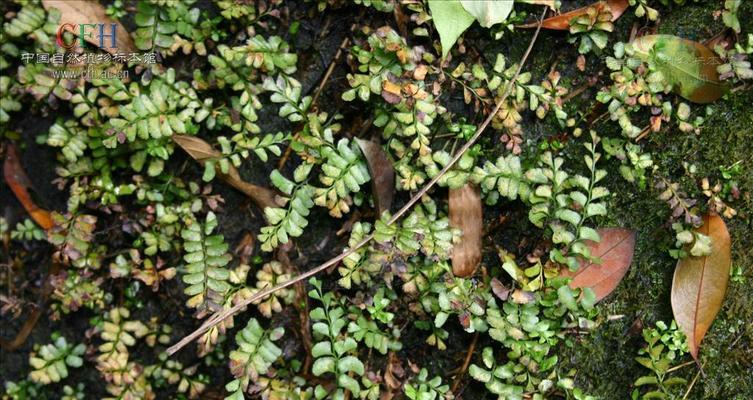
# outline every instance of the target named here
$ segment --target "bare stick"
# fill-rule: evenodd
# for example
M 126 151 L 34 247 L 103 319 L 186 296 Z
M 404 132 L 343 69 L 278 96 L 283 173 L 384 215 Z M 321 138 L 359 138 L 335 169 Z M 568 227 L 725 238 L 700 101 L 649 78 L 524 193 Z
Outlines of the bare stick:
M 325 74 L 314 94 L 311 102 L 309 108 L 313 108 L 316 104 L 318 99 L 329 80 L 343 51 L 348 45 L 350 38 L 346 36 L 341 43 Z M 292 147 L 288 145 L 282 157 L 278 162 L 278 169 L 281 171 L 292 152 Z M 293 142 L 299 138 L 301 132 L 297 132 L 291 142 Z M 353 24 L 350 29 L 351 32 L 354 31 L 357 25 Z
M 686 400 L 691 392 L 693 388 L 701 374 L 703 370 L 702 371 L 702 368 L 698 370 L 698 371 L 691 382 L 684 395 L 682 399 L 682 400 Z
M 464 358 L 464 361 L 459 371 L 456 376 L 451 388 L 451 393 L 456 393 L 459 386 L 469 366 L 478 341 L 479 336 L 479 332 L 476 332 Z
M 314 268 L 305 272 L 290 280 L 270 288 L 261 291 L 230 308 L 219 312 L 205 322 L 202 326 L 183 338 L 167 350 L 168 355 L 172 355 L 222 321 L 236 314 L 247 307 L 248 305 L 273 293 L 309 278 L 337 263 L 356 251 L 374 238 L 373 233 L 365 237 L 354 246 L 337 256 Z M 514 76 L 506 85 L 502 97 L 490 114 L 479 127 L 474 134 L 453 157 L 448 164 L 399 210 L 388 222 L 390 226 L 399 219 L 434 186 L 441 177 L 447 173 L 462 156 L 478 139 L 490 123 L 508 97 L 536 41 L 540 31 L 540 23 L 522 59 Z M 545 12 L 541 17 L 540 21 L 544 19 Z

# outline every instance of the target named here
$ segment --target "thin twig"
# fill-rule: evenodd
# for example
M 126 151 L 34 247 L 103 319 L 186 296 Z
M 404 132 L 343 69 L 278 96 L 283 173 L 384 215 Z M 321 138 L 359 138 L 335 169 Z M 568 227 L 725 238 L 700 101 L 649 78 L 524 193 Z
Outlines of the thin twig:
M 346 36 L 341 43 L 328 68 L 324 76 L 314 94 L 309 108 L 313 108 L 316 104 L 318 99 L 329 80 L 336 66 L 337 62 L 341 56 L 344 48 L 346 48 L 349 42 L 350 38 Z M 278 162 L 278 169 L 282 170 L 292 152 L 292 146 L 288 145 L 283 155 Z M 300 136 L 300 131 L 294 135 L 291 143 L 298 139 Z M 356 29 L 357 24 L 352 24 L 350 30 L 351 32 Z
M 0 337 L 0 347 L 5 351 L 11 352 L 17 349 L 23 345 L 33 330 L 42 315 L 50 295 L 54 289 L 51 281 L 52 277 L 60 271 L 60 265 L 53 262 L 44 281 L 39 302 L 36 307 L 24 323 L 19 331 L 12 340 L 7 340 Z
M 700 368 L 691 382 L 687 390 L 682 399 L 682 400 L 686 400 L 688 397 L 694 386 L 703 371 L 701 367 L 701 370 Z
M 675 371 L 680 369 L 684 367 L 695 363 L 695 361 L 689 361 L 684 363 L 673 367 L 668 369 L 666 372 L 667 374 Z
M 202 326 L 167 349 L 167 354 L 172 355 L 216 325 L 244 309 L 250 304 L 275 292 L 309 278 L 337 263 L 362 247 L 374 238 L 373 234 L 370 234 L 350 248 L 339 255 L 308 271 L 290 280 L 270 288 L 261 291 L 228 309 L 219 312 L 205 322 Z M 512 88 L 517 80 L 528 57 L 537 39 L 541 28 L 540 23 L 525 53 L 513 78 L 507 83 L 502 97 L 490 114 L 479 127 L 473 135 L 436 176 L 432 179 L 397 212 L 393 216 L 388 222 L 388 225 L 392 225 L 411 209 L 455 164 L 462 156 L 478 139 L 490 123 L 508 97 Z M 545 13 L 541 17 L 540 21 L 543 21 Z
M 480 333 L 476 332 L 464 358 L 464 361 L 460 369 L 457 373 L 451 388 L 451 392 L 454 393 L 456 392 L 469 366 L 479 338 L 479 334 Z
M 316 91 L 313 96 L 311 105 L 316 104 L 316 103 L 323 90 L 330 78 L 333 73 L 338 61 L 341 56 L 344 49 L 348 46 L 350 39 L 349 37 L 345 37 L 341 43 L 326 72 Z M 354 23 L 351 27 L 351 31 L 356 28 Z

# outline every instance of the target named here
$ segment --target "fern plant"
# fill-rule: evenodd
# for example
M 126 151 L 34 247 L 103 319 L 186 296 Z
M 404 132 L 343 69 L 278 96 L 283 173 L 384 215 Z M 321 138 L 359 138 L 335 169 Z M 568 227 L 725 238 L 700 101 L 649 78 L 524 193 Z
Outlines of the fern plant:
M 279 327 L 268 330 L 264 329 L 255 318 L 250 318 L 245 328 L 238 332 L 235 339 L 238 347 L 230 353 L 230 371 L 236 379 L 228 383 L 225 387 L 231 394 L 225 400 L 240 400 L 244 399 L 243 393 L 247 391 L 250 382 L 256 382 L 260 375 L 267 374 L 272 364 L 282 355 L 282 351 L 274 342 L 280 339 L 284 334 L 284 327 Z
M 56 224 L 51 230 L 48 236 L 49 242 L 58 247 L 58 254 L 64 263 L 72 265 L 77 268 L 98 267 L 99 263 L 96 253 L 92 251 L 92 247 L 93 233 L 96 227 L 97 217 L 83 214 L 77 215 L 64 215 L 53 212 L 52 217 Z M 92 254 L 96 258 L 90 258 Z
M 291 122 L 298 122 L 303 121 L 313 99 L 309 96 L 301 97 L 302 88 L 300 82 L 291 77 L 280 74 L 277 78 L 267 77 L 263 83 L 263 87 L 266 91 L 271 92 L 270 100 L 274 103 L 282 104 L 277 115 L 287 119 Z
M 450 228 L 448 218 L 439 213 L 433 200 L 425 198 L 421 206 L 417 207 L 399 224 L 388 225 L 389 216 L 386 212 L 381 219 L 376 221 L 374 233 L 376 242 L 385 245 L 394 246 L 400 255 L 407 258 L 422 252 L 425 256 L 440 259 L 447 259 L 453 244 L 459 237 L 459 230 Z
M 137 28 L 133 34 L 135 46 L 140 50 L 159 51 L 169 55 L 176 50 L 176 44 L 185 46 L 186 41 L 195 42 L 189 48 L 196 48 L 197 54 L 206 55 L 206 48 L 203 40 L 206 34 L 199 28 L 198 23 L 201 13 L 200 8 L 190 8 L 197 0 L 189 0 L 177 3 L 171 1 L 167 7 L 158 0 L 140 0 L 137 4 L 135 18 Z
M 201 374 L 196 375 L 197 365 L 185 368 L 181 362 L 167 359 L 167 353 L 161 353 L 159 356 L 159 363 L 147 366 L 145 369 L 145 374 L 155 381 L 155 387 L 163 387 L 167 385 L 176 385 L 176 392 L 187 394 L 189 398 L 200 398 L 201 393 L 205 390 L 209 380 L 207 376 Z
M 83 364 L 83 356 L 86 349 L 84 344 L 73 345 L 67 342 L 66 338 L 57 333 L 53 333 L 52 338 L 53 343 L 42 345 L 30 354 L 29 363 L 33 369 L 29 374 L 29 379 L 34 382 L 44 385 L 60 381 L 68 376 L 68 368 L 80 368 Z
M 440 376 L 436 376 L 428 380 L 428 371 L 424 368 L 422 368 L 416 377 L 405 385 L 404 390 L 406 397 L 412 400 L 431 400 L 450 399 L 454 398 L 447 384 L 442 385 L 442 380 Z
M 271 183 L 282 192 L 290 197 L 287 208 L 278 208 L 268 207 L 263 210 L 269 225 L 262 228 L 258 238 L 261 242 L 261 248 L 265 251 L 271 251 L 279 245 L 287 243 L 290 237 L 299 237 L 308 223 L 306 218 L 314 204 L 313 198 L 314 190 L 306 181 L 311 170 L 312 165 L 303 163 L 294 171 L 294 182 L 286 178 L 276 169 L 270 174 Z
M 194 129 L 191 120 L 196 114 L 201 105 L 195 92 L 185 81 L 176 81 L 174 69 L 170 68 L 165 71 L 164 79 L 154 79 L 146 86 L 131 85 L 130 89 L 133 94 L 129 103 L 119 109 L 120 118 L 110 119 L 109 124 L 117 131 L 122 132 L 122 136 L 115 135 L 111 139 L 104 141 L 105 146 L 113 147 L 119 142 L 127 141 L 134 142 L 137 137 L 144 140 L 168 137 L 174 133 L 183 134 L 192 133 Z M 159 156 L 167 158 L 167 154 Z
M 326 147 L 321 150 L 326 161 L 321 167 L 323 172 L 319 177 L 321 183 L 325 187 L 315 187 L 314 192 L 314 203 L 319 206 L 326 207 L 330 210 L 330 215 L 338 218 L 349 211 L 352 200 L 350 194 L 359 192 L 362 185 L 370 180 L 370 176 L 365 162 L 361 157 L 359 151 L 348 139 L 341 139 L 337 144 L 337 148 Z
M 260 161 L 265 162 L 269 161 L 269 154 L 276 156 L 281 156 L 281 146 L 289 139 L 288 135 L 279 132 L 275 134 L 267 134 L 263 136 L 256 136 L 250 137 L 241 133 L 239 133 L 229 138 L 222 136 L 217 138 L 223 156 L 227 158 L 238 168 L 241 164 L 242 160 L 246 159 L 252 154 L 256 155 Z
M 30 2 L 25 2 L 22 7 L 16 14 L 14 18 L 8 21 L 3 24 L 3 32 L 12 38 L 24 37 L 31 34 L 35 40 L 35 45 L 42 47 L 49 47 L 53 45 L 58 27 L 58 22 L 60 19 L 60 12 L 55 9 L 48 12 L 36 3 Z
M 526 176 L 528 172 L 523 170 L 520 158 L 511 154 L 506 156 L 500 156 L 494 163 L 487 160 L 482 166 L 475 166 L 472 176 L 472 182 L 478 184 L 485 196 L 485 200 L 487 204 L 492 205 L 496 204 L 501 196 L 511 200 L 515 200 L 519 198 L 525 202 L 529 199 L 531 192 L 530 179 Z
M 329 398 L 338 399 L 344 399 L 346 390 L 350 391 L 356 397 L 360 395 L 361 387 L 358 381 L 352 375 L 359 377 L 363 376 L 365 372 L 364 364 L 357 358 L 357 342 L 343 331 L 347 324 L 344 308 L 339 303 L 332 292 L 323 293 L 321 282 L 313 278 L 308 282 L 315 288 L 309 292 L 309 297 L 320 301 L 323 306 L 313 309 L 310 313 L 310 317 L 314 322 L 312 328 L 317 341 L 310 352 L 315 359 L 312 368 L 312 373 L 316 376 L 320 376 L 330 373 L 335 376 L 337 388 L 333 392 L 328 394 L 326 389 L 320 385 L 315 388 L 316 398 L 322 398 L 327 394 Z
M 681 377 L 675 376 L 670 377 L 670 367 L 677 357 L 687 353 L 687 344 L 683 334 L 677 330 L 674 320 L 669 328 L 663 321 L 658 321 L 655 328 L 644 328 L 642 334 L 646 346 L 640 350 L 636 361 L 652 373 L 639 377 L 633 384 L 637 387 L 632 394 L 632 399 L 673 399 L 679 397 L 679 389 L 687 384 L 687 380 Z M 649 389 L 641 394 L 644 389 Z
M 5 124 L 11 119 L 9 113 L 21 110 L 22 106 L 20 102 L 12 95 L 10 90 L 13 84 L 12 78 L 8 76 L 0 76 L 0 92 L 5 94 L 0 100 L 0 123 Z M 0 67 L 1 69 L 6 67 Z
M 351 306 L 349 310 L 351 316 L 358 316 L 355 321 L 351 320 L 348 325 L 347 330 L 356 340 L 365 344 L 368 348 L 377 350 L 384 355 L 389 351 L 398 351 L 403 347 L 399 340 L 399 330 L 393 329 L 392 324 L 394 314 L 390 312 L 386 311 L 391 302 L 389 297 L 385 293 L 385 288 L 379 288 L 371 300 L 371 305 L 366 306 L 368 317 L 356 306 Z M 380 328 L 378 322 L 386 325 L 386 329 Z M 384 332 L 388 332 L 392 331 L 392 335 Z
M 273 261 L 265 264 L 255 275 L 257 280 L 255 289 L 249 291 L 251 295 L 271 287 L 273 287 L 291 279 L 291 275 L 285 272 L 283 264 L 277 261 Z M 256 304 L 261 314 L 268 318 L 271 318 L 273 312 L 278 313 L 282 311 L 282 303 L 288 304 L 292 304 L 295 298 L 295 291 L 290 289 L 281 289 L 263 298 L 258 299 L 254 304 Z
M 142 366 L 131 360 L 128 348 L 134 346 L 137 338 L 144 337 L 149 331 L 149 327 L 137 320 L 130 320 L 130 311 L 125 307 L 110 309 L 101 325 L 100 337 L 104 343 L 98 347 L 97 368 L 108 383 L 107 391 L 116 395 L 132 392 L 152 391 L 144 378 Z
M 232 287 L 228 282 L 230 272 L 226 267 L 232 257 L 227 253 L 228 247 L 222 235 L 211 235 L 217 226 L 217 220 L 215 214 L 210 211 L 203 222 L 194 221 L 182 230 L 181 235 L 185 252 L 183 258 L 186 264 L 182 281 L 188 285 L 184 291 L 186 295 L 190 296 L 186 303 L 189 307 L 198 309 L 201 315 L 211 311 L 217 311 L 219 304 L 224 304 L 226 296 Z
M 44 240 L 46 237 L 45 232 L 30 219 L 23 219 L 23 222 L 18 222 L 15 229 L 11 233 L 11 238 L 18 240 Z
M 602 155 L 595 150 L 600 138 L 592 133 L 592 142 L 585 145 L 589 153 L 584 158 L 590 173 L 590 177 L 579 175 L 571 176 L 562 169 L 563 159 L 554 157 L 548 152 L 541 157 L 542 167 L 529 171 L 531 180 L 536 184 L 535 188 L 529 200 L 532 204 L 529 214 L 530 221 L 540 227 L 548 226 L 552 234 L 552 240 L 557 246 L 550 253 L 550 260 L 566 265 L 574 271 L 579 266 L 579 258 L 590 259 L 590 254 L 585 240 L 599 241 L 598 233 L 592 228 L 585 226 L 585 222 L 593 217 L 606 215 L 605 203 L 597 201 L 606 197 L 609 193 L 607 189 L 597 185 L 606 175 L 606 171 L 597 168 L 596 164 Z
M 362 247 L 344 258 L 342 264 L 338 267 L 338 271 L 341 277 L 338 281 L 339 285 L 349 290 L 353 285 L 367 284 L 371 282 L 373 277 L 377 275 L 382 269 L 382 265 L 376 262 L 371 259 L 370 252 L 368 247 Z M 348 243 L 350 247 L 354 246 L 362 240 L 372 229 L 372 225 L 365 222 L 356 222 L 351 229 L 351 234 Z

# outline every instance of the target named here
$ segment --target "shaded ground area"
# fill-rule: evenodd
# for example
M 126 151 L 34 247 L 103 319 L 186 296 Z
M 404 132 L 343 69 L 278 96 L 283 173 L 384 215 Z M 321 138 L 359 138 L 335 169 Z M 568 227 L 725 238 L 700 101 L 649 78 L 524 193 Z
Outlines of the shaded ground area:
M 741 161 L 745 172 L 739 179 L 742 196 L 736 205 L 739 215 L 728 224 L 733 240 L 733 265 L 742 267 L 742 278 L 731 283 L 723 309 L 703 343 L 701 360 L 705 373 L 691 393 L 689 399 L 753 399 L 753 285 L 753 109 L 753 93 L 749 88 L 714 104 L 699 135 L 670 131 L 649 136 L 645 147 L 670 179 L 681 182 L 692 198 L 703 198 L 693 178 L 686 176 L 683 161 L 697 166 L 696 178 L 719 176 L 719 168 Z M 607 399 L 628 399 L 635 379 L 644 373 L 634 359 L 643 343 L 636 325 L 650 326 L 657 320 L 671 321 L 669 294 L 675 262 L 666 252 L 674 239 L 668 221 L 669 210 L 652 189 L 642 191 L 621 179 L 616 162 L 606 162 L 610 173 L 606 186 L 615 194 L 610 204 L 611 220 L 600 221 L 602 226 L 619 225 L 638 230 L 638 245 L 631 269 L 617 291 L 602 303 L 602 323 L 592 335 L 573 337 L 572 346 L 559 350 L 560 360 L 578 369 L 577 382 L 591 394 Z M 314 92 L 344 37 L 352 35 L 350 25 L 363 13 L 359 23 L 374 28 L 395 22 L 390 16 L 352 5 L 315 17 L 311 6 L 297 5 L 291 10 L 290 20 L 301 20 L 301 28 L 295 36 L 281 28 L 281 33 L 299 53 L 298 77 L 307 93 Z M 54 153 L 47 147 L 34 144 L 35 135 L 48 129 L 55 117 L 28 114 L 22 119 L 16 118 L 12 128 L 22 132 L 27 146 L 22 158 L 40 198 L 40 206 L 64 210 L 66 195 L 54 189 Z M 585 73 L 575 69 L 576 51 L 559 32 L 543 32 L 526 67 L 540 80 L 555 63 L 569 86 L 576 87 L 584 83 L 587 77 L 599 74 L 603 64 L 591 56 Z M 55 329 L 70 337 L 82 338 L 93 315 L 82 310 L 59 321 L 41 320 L 24 346 L 13 353 L 1 352 L 0 381 L 17 380 L 26 374 L 31 343 L 45 343 Z M 663 9 L 658 31 L 697 40 L 711 37 L 723 28 L 722 21 L 714 19 L 713 12 L 722 6 L 714 0 L 672 9 Z M 298 240 L 295 263 L 302 269 L 313 267 L 343 249 L 346 238 L 334 235 L 342 223 L 326 217 L 326 210 L 316 209 L 308 232 Z M 441 353 L 426 345 L 421 331 L 412 330 L 403 335 L 403 357 L 420 360 L 432 373 L 444 374 L 459 366 L 473 337 L 456 329 L 450 337 L 465 339 L 448 343 L 448 349 Z M 134 313 L 137 318 L 167 312 L 164 322 L 174 325 L 173 340 L 187 333 L 197 325 L 183 305 L 182 284 L 176 278 L 157 294 L 143 288 L 139 291 L 144 307 Z M 232 246 L 240 240 L 244 232 L 258 232 L 261 217 L 246 198 L 218 182 L 215 190 L 225 198 L 224 213 L 219 214 L 221 231 Z M 520 59 L 533 33 L 508 34 L 500 41 L 491 41 L 486 32 L 476 27 L 465 35 L 465 41 L 476 41 L 489 61 L 500 51 L 513 61 Z M 339 102 L 339 95 L 347 86 L 345 75 L 350 70 L 342 57 L 319 100 L 319 108 L 339 112 L 355 120 L 361 104 Z M 30 248 L 28 278 L 37 286 L 49 265 L 50 247 Z M 560 133 L 554 125 L 530 118 L 523 124 L 528 147 Z M 506 245 L 529 233 L 530 225 L 515 218 L 495 234 L 495 241 Z M 6 185 L 0 186 L 0 210 L 13 225 L 25 215 Z M 619 21 L 610 41 L 627 41 L 634 26 L 642 28 L 644 23 L 629 12 Z M 99 375 L 82 375 L 89 370 L 72 370 L 70 382 L 83 381 L 92 397 L 105 393 Z M 273 165 L 257 162 L 246 164 L 241 173 L 250 181 L 264 181 Z M 212 374 L 214 393 L 222 393 L 222 384 L 230 379 L 224 360 L 215 360 L 215 367 L 204 369 Z M 264 132 L 275 132 L 284 123 L 274 114 L 277 108 L 269 107 L 259 116 Z M 597 85 L 569 102 L 568 110 L 588 110 L 593 104 Z M 188 160 L 173 163 L 173 172 L 198 180 L 202 170 Z M 603 137 L 620 137 L 618 124 L 604 121 L 593 128 Z M 484 390 L 472 382 L 462 392 L 465 399 L 482 398 Z M 20 322 L 3 320 L 0 333 L 4 337 L 14 336 Z M 740 21 L 753 21 L 753 1 L 742 2 Z M 485 146 L 498 145 L 498 135 L 489 131 L 483 140 Z M 191 76 L 188 60 L 178 60 L 175 68 Z M 678 373 L 691 381 L 697 369 L 689 365 Z M 189 365 L 194 356 L 192 351 L 183 351 L 179 357 Z M 482 335 L 476 350 L 494 344 Z M 575 157 L 579 143 L 573 143 L 565 152 Z M 463 110 L 461 94 L 450 105 Z M 466 110 L 469 121 L 478 122 L 480 117 Z M 516 217 L 516 210 L 492 210 L 492 214 L 505 212 Z M 146 360 L 150 349 L 143 349 L 136 356 Z M 352 133 L 360 131 L 360 125 L 343 129 Z M 121 294 L 126 288 L 104 288 Z M 744 35 L 753 28 L 743 23 Z M 278 318 L 292 318 L 292 312 Z M 573 5 L 589 3 L 576 0 Z M 606 316 L 620 316 L 606 321 Z

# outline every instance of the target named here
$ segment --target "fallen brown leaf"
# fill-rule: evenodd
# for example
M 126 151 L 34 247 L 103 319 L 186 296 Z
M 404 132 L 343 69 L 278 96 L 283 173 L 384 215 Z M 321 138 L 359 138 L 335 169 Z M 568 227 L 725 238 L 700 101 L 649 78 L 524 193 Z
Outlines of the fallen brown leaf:
M 615 289 L 628 270 L 633 258 L 636 236 L 635 231 L 622 228 L 603 228 L 598 230 L 600 242 L 596 243 L 591 241 L 587 242 L 592 256 L 602 259 L 600 264 L 582 261 L 580 267 L 574 272 L 566 268 L 561 271 L 559 275 L 573 278 L 569 285 L 573 288 L 591 288 L 596 295 L 596 301 L 600 301 Z
M 576 17 L 586 14 L 589 8 L 595 7 L 600 12 L 608 7 L 610 9 L 612 16 L 611 21 L 614 22 L 622 15 L 629 5 L 627 0 L 608 0 L 597 2 L 591 5 L 580 8 L 561 14 L 545 19 L 540 26 L 545 29 L 556 30 L 569 30 L 571 20 Z M 517 27 L 524 28 L 535 28 L 538 26 L 538 22 L 534 23 L 526 24 Z
M 394 171 L 392 164 L 379 144 L 367 140 L 355 139 L 367 161 L 368 168 L 372 178 L 371 182 L 372 190 L 378 214 L 381 215 L 385 211 L 389 211 L 392 203 L 394 191 Z
M 678 261 L 674 275 L 671 294 L 671 301 L 673 313 L 679 327 L 687 337 L 689 350 L 692 356 L 697 359 L 700 344 L 722 305 L 728 284 L 731 261 L 731 238 L 722 217 L 706 214 L 703 219 L 703 225 L 696 231 L 708 236 L 712 239 L 711 252 L 708 256 L 698 257 L 689 256 Z
M 506 301 L 510 295 L 511 288 L 504 286 L 496 277 L 492 279 L 490 284 L 492 291 L 496 297 L 503 301 Z
M 511 297 L 512 301 L 518 304 L 527 304 L 535 300 L 535 296 L 532 292 L 519 289 L 515 289 L 512 293 Z
M 398 104 L 402 100 L 401 89 L 399 85 L 388 80 L 385 80 L 382 85 L 382 98 L 390 104 Z
M 4 164 L 4 179 L 22 205 L 32 218 L 40 227 L 46 231 L 52 228 L 54 225 L 50 212 L 39 207 L 36 205 L 27 189 L 31 187 L 31 183 L 20 162 L 16 148 L 13 144 L 8 144 L 6 148 L 6 156 Z
M 60 23 L 64 25 L 64 29 L 71 32 L 78 37 L 80 32 L 74 31 L 74 26 L 82 24 L 106 24 L 105 34 L 110 34 L 109 25 L 116 24 L 116 48 L 105 47 L 101 49 L 112 54 L 119 53 L 129 53 L 136 52 L 137 50 L 128 31 L 118 22 L 113 20 L 106 14 L 104 6 L 95 1 L 67 0 L 42 0 L 42 4 L 45 9 L 57 8 L 61 13 L 61 18 Z M 90 36 L 84 36 L 84 40 L 98 47 L 100 41 L 97 34 L 93 34 Z M 109 37 L 104 40 L 111 41 Z
M 481 198 L 477 186 L 468 183 L 458 189 L 449 189 L 449 210 L 450 226 L 462 230 L 462 239 L 454 245 L 452 252 L 452 266 L 454 275 L 461 277 L 467 277 L 474 273 L 481 259 L 483 218 Z
M 250 197 L 259 208 L 263 209 L 267 207 L 281 207 L 284 203 L 276 193 L 272 190 L 267 188 L 243 181 L 237 169 L 231 163 L 226 174 L 217 169 L 217 176 L 230 185 Z M 184 135 L 173 135 L 172 140 L 192 157 L 203 165 L 208 160 L 221 158 L 222 154 L 205 141 L 197 137 Z

